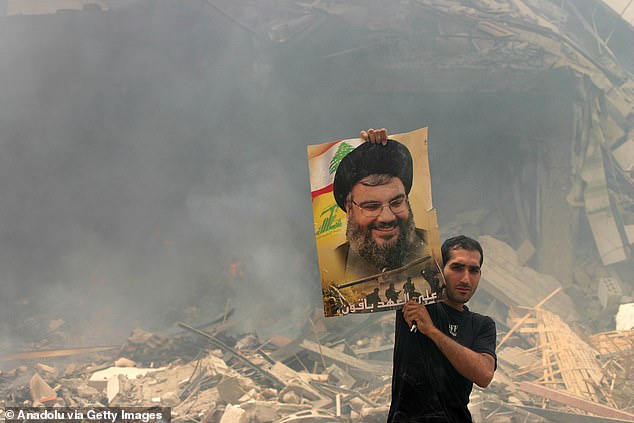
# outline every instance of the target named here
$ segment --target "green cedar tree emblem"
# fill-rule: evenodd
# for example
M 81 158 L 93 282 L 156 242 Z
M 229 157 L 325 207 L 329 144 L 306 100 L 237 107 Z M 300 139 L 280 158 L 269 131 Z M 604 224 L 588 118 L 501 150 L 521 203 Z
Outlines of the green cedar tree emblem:
M 335 173 L 342 159 L 355 148 L 346 142 L 342 142 L 339 146 L 329 165 L 329 174 Z

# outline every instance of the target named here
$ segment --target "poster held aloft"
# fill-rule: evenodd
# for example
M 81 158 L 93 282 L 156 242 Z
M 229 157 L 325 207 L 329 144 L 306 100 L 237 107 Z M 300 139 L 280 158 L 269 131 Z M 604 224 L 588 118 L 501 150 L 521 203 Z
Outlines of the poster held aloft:
M 411 298 L 423 303 L 436 302 L 444 298 L 439 237 L 435 210 L 432 205 L 430 172 L 427 151 L 427 127 L 412 132 L 390 136 L 386 145 L 370 143 L 359 139 L 349 139 L 308 146 L 308 153 L 315 231 L 325 317 L 392 310 L 400 307 Z

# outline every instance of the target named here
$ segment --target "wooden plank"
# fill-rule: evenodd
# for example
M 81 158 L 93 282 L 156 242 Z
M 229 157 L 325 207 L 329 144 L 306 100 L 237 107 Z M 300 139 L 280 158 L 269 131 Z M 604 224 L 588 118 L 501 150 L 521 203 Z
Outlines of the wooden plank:
M 558 402 L 602 417 L 626 419 L 628 421 L 634 422 L 634 414 L 630 413 L 590 401 L 576 395 L 563 391 L 549 388 L 530 382 L 520 382 L 519 389 L 527 393 L 540 396 L 546 399 Z
M 64 349 L 37 351 L 23 352 L 0 356 L 0 361 L 26 360 L 48 358 L 59 357 L 63 357 L 107 351 L 120 348 L 120 346 L 101 346 L 97 347 L 83 347 Z
M 615 419 L 604 417 L 599 417 L 588 415 L 577 414 L 555 410 L 526 406 L 522 405 L 518 405 L 519 408 L 540 416 L 548 418 L 548 422 L 559 423 L 567 423 L 571 422 L 580 423 L 626 423 L 632 420 Z
M 513 326 L 500 342 L 497 348 L 499 349 L 517 329 L 527 320 L 532 316 L 532 312 L 528 313 Z M 562 288 L 558 287 L 538 303 L 536 304 L 534 308 L 539 308 L 547 301 L 559 292 L 560 292 Z
M 364 360 L 359 359 L 326 346 L 320 346 L 315 342 L 305 339 L 301 341 L 300 346 L 305 349 L 317 354 L 321 354 L 327 358 L 354 368 L 365 373 L 372 374 L 391 374 L 391 365 L 385 365 L 372 363 Z
M 393 350 L 394 345 L 393 344 L 389 344 L 387 345 L 383 345 L 374 347 L 370 347 L 353 349 L 354 353 L 358 355 L 380 352 Z

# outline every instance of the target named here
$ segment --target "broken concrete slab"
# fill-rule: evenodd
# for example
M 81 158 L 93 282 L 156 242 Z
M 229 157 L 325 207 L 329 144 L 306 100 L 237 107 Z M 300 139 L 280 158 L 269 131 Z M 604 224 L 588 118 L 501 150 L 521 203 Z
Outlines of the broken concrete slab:
M 108 380 L 117 376 L 122 375 L 129 379 L 135 379 L 144 376 L 149 373 L 156 372 L 161 370 L 164 368 L 143 368 L 121 367 L 111 367 L 106 369 L 95 372 L 90 377 L 88 383 L 91 386 L 102 390 L 106 388 Z
M 59 371 L 54 367 L 50 366 L 43 363 L 38 363 L 37 362 L 36 367 L 40 370 L 51 375 L 53 375 L 57 373 Z
M 31 397 L 34 403 L 37 402 L 42 403 L 57 399 L 57 394 L 55 390 L 47 384 L 42 377 L 36 372 L 31 379 L 29 383 Z
M 240 406 L 228 404 L 225 409 L 224 413 L 221 418 L 219 423 L 248 423 L 249 419 L 245 410 L 243 410 Z
M 136 367 L 137 363 L 136 362 L 125 357 L 121 357 L 116 360 L 115 361 L 115 367 Z
M 121 390 L 122 379 L 127 377 L 123 375 L 118 375 L 112 377 L 108 379 L 106 387 L 106 395 L 108 400 L 108 404 L 111 405 L 114 403 Z
M 391 369 L 391 365 L 385 364 L 372 363 L 335 350 L 326 346 L 305 339 L 299 344 L 305 349 L 329 359 L 349 366 L 358 372 L 366 375 L 372 377 L 378 373 L 388 373 Z
M 616 330 L 623 331 L 634 329 L 634 303 L 629 303 L 625 304 L 621 304 L 618 309 L 618 311 L 615 318 L 616 322 Z
M 597 295 L 600 303 L 604 309 L 613 308 L 617 307 L 623 295 L 621 285 L 618 279 L 614 277 L 607 277 L 600 277 L 598 286 Z
M 523 265 L 514 249 L 509 245 L 490 236 L 481 236 L 479 240 L 486 254 L 486 261 L 480 282 L 480 289 L 485 290 L 498 300 L 508 306 L 517 305 L 532 307 L 562 284 L 552 276 L 540 273 L 529 267 Z M 546 303 L 545 308 L 563 316 L 569 320 L 579 320 L 579 315 L 575 309 L 574 302 L 563 292 L 559 292 L 556 297 Z
M 233 403 L 238 403 L 240 398 L 249 391 L 242 386 L 242 384 L 237 376 L 224 375 L 219 383 L 218 382 L 217 388 L 220 395 L 220 400 L 230 404 Z
M 300 411 L 311 410 L 311 404 L 294 404 L 282 403 L 275 401 L 263 401 L 251 400 L 240 404 L 240 407 L 246 411 L 251 421 L 255 421 L 263 423 L 268 422 L 276 422 L 285 416 Z

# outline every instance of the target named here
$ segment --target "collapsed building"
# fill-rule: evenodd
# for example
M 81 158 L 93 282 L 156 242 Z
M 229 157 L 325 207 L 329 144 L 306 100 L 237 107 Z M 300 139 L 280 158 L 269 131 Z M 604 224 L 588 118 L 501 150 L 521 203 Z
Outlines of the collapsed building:
M 474 391 L 470 406 L 477 421 L 634 421 L 631 375 L 634 344 L 631 319 L 617 326 L 615 318 L 620 308 L 633 302 L 634 189 L 634 28 L 624 18 L 600 1 L 496 0 L 426 0 L 393 2 L 341 1 L 292 2 L 166 1 L 157 2 L 104 0 L 97 2 L 47 2 L 43 11 L 39 2 L 6 2 L 5 36 L 22 28 L 56 21 L 78 25 L 151 15 L 160 22 L 168 23 L 171 15 L 196 15 L 238 36 L 244 48 L 236 62 L 248 68 L 246 84 L 255 91 L 255 104 L 265 104 L 282 85 L 292 92 L 290 118 L 302 130 L 332 123 L 316 114 L 324 107 L 363 125 L 360 114 L 382 112 L 397 125 L 430 124 L 430 150 L 435 204 L 439 211 L 441 237 L 461 232 L 480 237 L 486 255 L 482 281 L 471 307 L 495 318 L 499 334 L 499 366 L 492 387 Z M 334 322 L 310 315 L 296 338 L 272 337 L 240 346 L 244 339 L 230 334 L 230 316 L 202 329 L 187 327 L 184 334 L 164 336 L 135 332 L 125 343 L 84 364 L 74 363 L 61 370 L 42 362 L 48 355 L 4 357 L 13 366 L 0 374 L 5 405 L 62 401 L 68 405 L 159 405 L 173 407 L 173 420 L 210 422 L 383 421 L 388 408 L 393 315 L 389 313 Z M 117 358 L 133 360 L 133 367 L 113 366 Z M 166 40 L 146 36 L 157 44 Z M 335 131 L 345 125 L 333 121 Z

